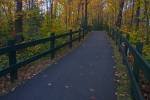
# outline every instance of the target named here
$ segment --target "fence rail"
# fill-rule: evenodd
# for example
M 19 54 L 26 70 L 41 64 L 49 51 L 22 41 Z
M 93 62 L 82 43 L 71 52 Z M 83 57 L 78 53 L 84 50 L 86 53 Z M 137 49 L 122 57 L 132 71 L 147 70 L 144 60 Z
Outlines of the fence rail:
M 70 30 L 70 32 L 59 35 L 55 35 L 55 33 L 52 33 L 50 37 L 37 40 L 32 41 L 19 44 L 15 44 L 15 41 L 11 40 L 12 41 L 8 41 L 8 45 L 6 47 L 0 48 L 0 55 L 7 55 L 9 59 L 9 66 L 6 68 L 0 71 L 0 77 L 4 76 L 8 74 L 10 74 L 10 77 L 12 82 L 17 79 L 18 75 L 17 76 L 18 69 L 26 65 L 43 57 L 47 55 L 47 54 L 51 54 L 51 58 L 52 60 L 55 56 L 56 51 L 66 46 L 69 46 L 67 47 L 72 48 L 73 44 L 74 41 L 78 41 L 80 42 L 83 37 L 84 39 L 84 35 L 86 34 L 84 30 L 86 29 L 80 29 L 76 31 L 74 31 Z M 27 47 L 32 47 L 37 45 L 46 43 L 49 42 L 50 42 L 50 48 L 46 51 L 36 55 L 32 56 L 32 57 L 22 61 L 17 61 L 16 54 L 16 52 L 22 49 L 29 48 Z M 65 43 L 58 45 L 56 45 L 57 40 L 61 39 L 59 38 L 67 38 L 67 42 L 66 40 Z
M 127 66 L 128 74 L 130 78 L 131 89 L 131 93 L 133 97 L 134 100 L 144 100 L 144 95 L 142 94 L 141 87 L 141 81 L 140 83 L 142 77 L 140 77 L 142 71 L 142 74 L 144 74 L 144 78 L 146 81 L 150 81 L 150 65 L 147 61 L 146 62 L 142 56 L 142 51 L 140 50 L 142 50 L 140 46 L 139 47 L 139 43 L 136 44 L 136 48 L 132 46 L 129 42 L 129 37 L 128 35 L 124 36 L 123 37 L 123 32 L 120 31 L 114 28 L 111 28 L 106 26 L 105 29 L 106 30 L 108 31 L 108 35 L 114 40 L 120 49 L 121 52 L 123 56 L 123 61 L 126 66 Z

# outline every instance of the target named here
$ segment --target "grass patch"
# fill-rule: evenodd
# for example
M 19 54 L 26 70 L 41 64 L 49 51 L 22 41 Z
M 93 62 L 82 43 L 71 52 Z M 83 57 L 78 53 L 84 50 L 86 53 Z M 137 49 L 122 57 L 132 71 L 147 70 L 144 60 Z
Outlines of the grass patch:
M 132 100 L 132 98 L 130 94 L 130 81 L 127 73 L 128 73 L 126 66 L 122 64 L 122 56 L 118 50 L 120 49 L 118 48 L 113 40 L 109 39 L 111 43 L 113 49 L 115 62 L 116 64 L 115 70 L 116 82 L 117 85 L 116 90 L 117 100 Z

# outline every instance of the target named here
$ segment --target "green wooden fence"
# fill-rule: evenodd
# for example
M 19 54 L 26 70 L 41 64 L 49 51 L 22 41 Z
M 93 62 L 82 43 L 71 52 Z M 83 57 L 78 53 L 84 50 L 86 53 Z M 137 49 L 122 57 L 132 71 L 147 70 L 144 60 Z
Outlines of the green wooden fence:
M 59 35 L 55 35 L 55 33 L 52 33 L 50 37 L 45 38 L 37 40 L 32 41 L 19 44 L 17 44 L 13 41 L 15 40 L 8 41 L 8 45 L 6 47 L 0 48 L 0 55 L 7 55 L 9 59 L 9 66 L 4 69 L 0 71 L 0 77 L 10 74 L 11 80 L 12 81 L 17 80 L 18 75 L 17 74 L 19 68 L 23 67 L 28 64 L 41 58 L 49 54 L 51 54 L 51 58 L 52 60 L 55 56 L 56 51 L 66 46 L 69 46 L 67 47 L 72 48 L 73 44 L 73 42 L 78 41 L 80 42 L 82 38 L 83 39 L 85 35 L 88 31 L 87 30 L 85 34 L 85 29 L 79 29 L 78 31 L 74 31 L 70 30 L 70 32 Z M 30 47 L 31 47 L 41 44 L 47 43 L 50 42 L 50 48 L 48 50 L 37 55 L 32 56 L 32 57 L 22 61 L 17 61 L 16 54 L 17 51 Z M 66 40 L 65 43 L 58 45 L 56 45 L 56 41 L 58 41 L 60 39 L 65 39 L 63 38 L 67 38 L 67 42 Z
M 114 28 L 111 28 L 106 26 L 106 27 L 103 28 L 106 30 L 107 30 L 109 36 L 115 41 L 117 46 L 119 47 L 121 52 L 123 56 L 123 63 L 127 66 L 128 72 L 129 78 L 130 76 L 131 92 L 132 96 L 134 100 L 144 100 L 144 97 L 141 90 L 141 84 L 140 80 L 142 80 L 140 76 L 140 73 L 144 74 L 144 78 L 146 81 L 150 81 L 150 64 L 143 58 L 141 52 L 142 54 L 142 45 L 141 43 L 137 43 L 135 47 L 129 43 L 129 37 L 128 35 L 124 36 L 123 34 L 126 34 Z M 132 59 L 129 57 L 132 56 Z M 130 61 L 131 59 L 132 61 L 132 62 Z

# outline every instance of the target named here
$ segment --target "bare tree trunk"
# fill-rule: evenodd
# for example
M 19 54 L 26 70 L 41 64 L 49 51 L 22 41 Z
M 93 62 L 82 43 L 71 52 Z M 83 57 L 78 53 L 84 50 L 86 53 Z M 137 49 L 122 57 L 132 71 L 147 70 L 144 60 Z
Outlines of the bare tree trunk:
M 148 8 L 148 4 L 150 4 L 150 2 L 146 0 L 144 0 L 145 7 L 145 11 L 146 21 L 146 32 L 147 32 L 146 36 L 147 34 L 146 38 L 146 42 L 148 45 L 149 41 L 149 36 L 150 38 L 149 33 L 149 19 Z
M 16 0 L 16 14 L 15 27 L 15 32 L 18 33 L 22 33 L 23 31 L 23 21 L 22 8 L 22 0 Z
M 81 23 L 82 21 L 81 26 L 83 29 L 84 25 L 84 3 L 82 3 L 82 19 Z
M 139 30 L 140 20 L 140 8 L 141 10 L 140 4 L 140 0 L 137 0 L 137 4 L 138 6 L 136 12 L 136 19 L 135 17 L 136 23 L 136 29 L 134 30 L 138 31 Z
M 80 11 L 81 1 L 78 5 L 78 9 L 77 13 L 76 24 L 78 24 L 79 26 L 80 22 L 79 23 L 80 15 Z
M 71 25 L 71 3 L 72 2 L 68 1 L 68 23 L 70 27 Z
M 48 2 L 49 4 L 48 0 L 46 0 L 46 3 L 47 15 L 49 15 L 49 7 Z
M 117 18 L 116 25 L 118 28 L 121 28 L 122 20 L 122 15 L 124 6 L 125 0 L 121 0 L 120 3 L 119 13 Z
M 53 0 L 51 0 L 51 15 L 50 13 L 51 17 L 51 28 L 53 28 L 53 3 L 54 5 Z
M 130 21 L 131 28 L 133 26 L 134 16 L 134 10 L 135 4 L 135 0 L 132 0 L 132 11 L 131 22 Z
M 66 14 L 65 18 L 66 28 L 66 32 L 68 29 L 68 9 L 67 11 L 68 7 L 67 3 L 66 1 L 65 8 Z
M 87 28 L 88 23 L 88 19 L 87 10 L 88 2 L 89 1 L 85 0 L 85 28 Z
M 31 2 L 32 1 L 28 0 L 28 9 L 31 9 Z

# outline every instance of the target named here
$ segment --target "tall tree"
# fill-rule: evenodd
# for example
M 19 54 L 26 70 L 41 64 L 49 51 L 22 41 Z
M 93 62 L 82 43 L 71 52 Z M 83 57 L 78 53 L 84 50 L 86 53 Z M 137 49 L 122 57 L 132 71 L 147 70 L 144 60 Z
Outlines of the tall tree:
M 137 0 L 136 2 L 137 6 L 135 19 L 136 25 L 136 26 L 135 30 L 138 31 L 139 30 L 140 20 L 140 16 L 141 4 L 140 0 Z
M 148 34 L 150 34 L 149 31 L 149 19 L 148 6 L 150 3 L 148 0 L 144 0 L 145 13 L 146 19 L 146 35 L 147 33 L 146 40 L 147 45 L 149 42 L 150 35 Z
M 88 15 L 87 12 L 88 14 L 87 10 L 88 2 L 89 1 L 85 0 L 85 28 L 87 28 L 88 22 Z
M 22 5 L 22 0 L 16 0 L 16 13 L 15 26 L 15 31 L 18 35 L 18 33 L 22 33 L 23 31 L 23 18 Z
M 125 0 L 120 0 L 119 13 L 117 18 L 116 25 L 118 28 L 121 28 L 122 19 L 122 15 L 125 2 Z
M 133 26 L 134 14 L 135 1 L 136 0 L 132 0 L 132 12 L 130 25 Z

